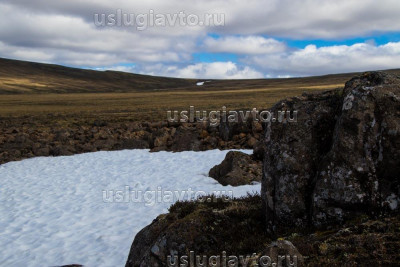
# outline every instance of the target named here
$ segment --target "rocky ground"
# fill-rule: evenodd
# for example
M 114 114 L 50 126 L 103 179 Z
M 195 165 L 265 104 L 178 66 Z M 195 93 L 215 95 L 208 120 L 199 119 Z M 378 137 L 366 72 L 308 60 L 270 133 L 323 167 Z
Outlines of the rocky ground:
M 237 186 L 249 184 L 256 182 L 261 182 L 262 174 L 262 162 L 253 155 L 249 155 L 242 152 L 236 151 L 232 151 L 227 153 L 226 157 L 221 164 L 214 166 L 209 172 L 209 176 L 217 180 L 220 184 L 224 185 L 228 185 Z
M 262 180 L 261 196 L 251 196 L 226 202 L 219 200 L 212 202 L 179 202 L 170 208 L 170 213 L 160 216 L 135 237 L 126 266 L 166 266 L 168 255 L 188 255 L 191 250 L 202 255 L 220 255 L 223 250 L 229 255 L 251 255 L 252 259 L 268 254 L 274 262 L 278 261 L 277 255 L 288 254 L 296 256 L 299 264 L 309 266 L 398 266 L 400 245 L 400 221 L 398 204 L 400 199 L 400 80 L 397 76 L 373 72 L 360 75 L 347 82 L 344 89 L 315 94 L 306 94 L 279 102 L 272 109 L 272 113 L 281 110 L 298 110 L 298 123 L 255 124 L 250 120 L 243 123 L 223 123 L 217 127 L 201 124 L 138 123 L 134 122 L 116 123 L 96 122 L 91 125 L 52 129 L 30 127 L 29 123 L 18 124 L 8 119 L 2 119 L 0 127 L 0 163 L 36 156 L 65 155 L 102 150 L 148 148 L 155 152 L 163 150 L 172 151 L 245 148 L 255 150 L 252 156 L 237 152 L 229 153 L 224 161 L 210 170 L 210 175 L 223 184 L 238 185 Z
M 291 231 L 283 232 L 279 235 L 272 235 L 266 231 L 261 197 L 255 195 L 249 197 L 228 202 L 221 201 L 214 203 L 187 202 L 174 204 L 170 209 L 170 213 L 160 216 L 151 224 L 138 233 L 132 246 L 126 266 L 167 266 L 167 256 L 172 253 L 176 255 L 189 255 L 190 251 L 195 251 L 197 255 L 221 255 L 224 251 L 229 255 L 241 255 L 251 257 L 250 263 L 264 255 L 270 256 L 273 263 L 278 263 L 277 255 L 291 255 L 291 264 L 295 255 L 300 266 L 397 266 L 400 259 L 398 252 L 400 248 L 400 216 L 376 217 L 360 216 L 342 225 L 335 225 L 329 229 L 313 230 L 309 228 L 305 228 L 300 231 Z M 284 261 L 282 266 L 286 266 Z
M 263 129 L 261 124 L 249 122 L 245 123 L 230 123 L 222 124 L 217 127 L 198 123 L 187 124 L 160 122 L 156 123 L 142 122 L 109 123 L 97 120 L 93 124 L 64 127 L 39 127 L 28 120 L 17 121 L 9 118 L 1 118 L 0 123 L 0 164 L 12 161 L 41 156 L 52 156 L 71 155 L 80 153 L 100 151 L 130 149 L 150 149 L 155 152 L 163 150 L 170 151 L 201 151 L 213 149 L 252 149 L 260 138 Z
M 261 255 L 267 255 L 277 264 L 279 255 L 297 256 L 299 265 L 316 266 L 398 266 L 400 243 L 400 219 L 399 215 L 400 175 L 400 78 L 389 74 L 373 72 L 357 76 L 348 82 L 343 90 L 337 90 L 288 99 L 280 102 L 273 107 L 272 111 L 284 109 L 299 110 L 298 123 L 264 124 L 265 136 L 255 148 L 254 158 L 263 158 L 263 172 L 261 196 L 251 196 L 226 202 L 220 201 L 210 203 L 194 202 L 178 203 L 171 207 L 169 214 L 159 216 L 152 224 L 145 228 L 135 237 L 126 266 L 166 266 L 167 255 L 189 255 L 191 250 L 201 255 L 220 255 L 223 250 L 229 255 L 251 255 L 254 259 Z M 222 164 L 213 168 L 210 173 L 226 184 L 238 182 L 230 174 L 240 173 L 251 164 L 248 155 L 230 154 Z

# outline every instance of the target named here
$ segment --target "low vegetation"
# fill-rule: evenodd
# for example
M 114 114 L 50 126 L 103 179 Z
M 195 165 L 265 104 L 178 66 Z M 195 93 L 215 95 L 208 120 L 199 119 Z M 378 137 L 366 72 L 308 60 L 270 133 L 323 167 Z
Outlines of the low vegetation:
M 158 77 L 111 71 L 96 71 L 71 68 L 60 66 L 4 59 L 0 59 L 0 118 L 7 118 L 12 119 L 16 126 L 25 123 L 31 123 L 33 127 L 69 127 L 75 125 L 82 125 L 91 124 L 96 120 L 111 122 L 138 121 L 159 121 L 166 120 L 166 111 L 171 110 L 186 110 L 192 105 L 198 110 L 221 110 L 222 106 L 235 110 L 252 108 L 265 109 L 284 98 L 300 95 L 304 92 L 311 92 L 343 87 L 345 82 L 355 74 L 344 74 L 304 78 L 282 79 L 230 80 L 211 80 L 202 86 L 196 86 L 197 79 L 181 79 Z M 390 72 L 400 73 L 399 69 Z
M 178 202 L 171 207 L 167 216 L 172 222 L 169 226 L 174 227 L 184 225 L 190 232 L 190 225 L 199 227 L 198 223 L 204 226 L 202 234 L 214 237 L 214 240 L 224 240 L 224 242 L 206 246 L 210 250 L 202 251 L 212 255 L 218 255 L 225 250 L 234 255 L 250 255 L 255 252 L 261 252 L 274 240 L 287 240 L 293 243 L 304 257 L 304 266 L 395 266 L 400 260 L 398 253 L 400 246 L 400 215 L 378 218 L 360 216 L 345 224 L 318 230 L 310 228 L 302 231 L 289 231 L 278 236 L 272 236 L 265 231 L 262 212 L 261 197 L 257 195 L 250 195 L 246 197 L 227 202 L 213 198 L 213 202 Z M 208 221 L 217 217 L 218 221 Z M 194 228 L 193 233 L 199 231 Z M 209 216 L 203 214 L 214 214 Z

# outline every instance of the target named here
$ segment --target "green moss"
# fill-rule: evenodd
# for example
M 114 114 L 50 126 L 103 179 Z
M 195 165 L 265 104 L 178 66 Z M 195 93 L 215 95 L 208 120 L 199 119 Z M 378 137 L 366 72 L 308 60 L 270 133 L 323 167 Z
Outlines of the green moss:
M 258 195 L 250 195 L 237 199 L 226 200 L 212 195 L 205 197 L 206 200 L 211 199 L 211 201 L 178 202 L 171 206 L 169 215 L 177 220 L 170 226 L 170 230 L 179 227 L 180 231 L 185 233 L 185 235 L 200 241 L 196 242 L 197 249 L 209 254 L 213 253 L 217 255 L 223 251 L 226 251 L 235 255 L 242 255 L 251 254 L 264 249 L 266 245 L 272 241 L 264 230 L 264 221 L 262 211 L 261 197 Z

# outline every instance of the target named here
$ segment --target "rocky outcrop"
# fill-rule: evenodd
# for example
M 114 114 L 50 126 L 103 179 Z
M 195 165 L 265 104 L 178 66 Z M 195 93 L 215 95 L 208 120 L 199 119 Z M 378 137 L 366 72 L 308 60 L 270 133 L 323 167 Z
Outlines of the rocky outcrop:
M 262 198 L 256 196 L 225 202 L 178 202 L 170 209 L 170 213 L 162 215 L 136 235 L 127 262 L 126 266 L 165 266 L 169 255 L 188 255 L 192 250 L 201 255 L 218 255 L 222 250 L 237 256 L 250 253 L 252 259 L 265 254 L 273 261 L 285 260 L 287 264 L 292 264 L 295 255 L 299 266 L 335 266 L 397 265 L 398 261 L 400 218 L 398 203 L 400 175 L 400 79 L 394 76 L 374 72 L 364 74 L 349 81 L 343 90 L 336 90 L 318 94 L 308 94 L 282 101 L 273 107 L 272 113 L 285 109 L 298 110 L 297 123 L 273 123 L 264 125 L 265 133 L 264 139 L 254 145 L 254 154 L 263 159 Z M 229 166 L 234 160 L 229 158 L 212 172 L 228 173 L 232 170 Z M 287 259 L 284 254 L 292 256 Z
M 172 206 L 169 213 L 160 216 L 137 234 L 133 243 L 126 263 L 126 267 L 153 266 L 168 266 L 168 256 L 189 256 L 191 250 L 197 255 L 221 255 L 224 250 L 227 255 L 242 255 L 250 258 L 249 262 L 253 263 L 254 259 L 262 260 L 263 265 L 256 261 L 261 266 L 288 266 L 292 266 L 296 260 L 298 266 L 397 266 L 400 259 L 398 252 L 400 248 L 400 215 L 377 219 L 371 219 L 367 216 L 348 222 L 343 225 L 333 225 L 329 231 L 309 231 L 312 229 L 302 229 L 302 231 L 289 230 L 277 239 L 266 233 L 263 219 L 261 199 L 258 195 L 228 202 L 179 202 Z M 249 264 L 246 266 L 258 266 Z
M 167 266 L 168 256 L 175 257 L 189 256 L 192 250 L 197 255 L 205 256 L 220 255 L 224 252 L 228 255 L 242 255 L 250 258 L 253 254 L 263 250 L 266 242 L 270 243 L 271 241 L 262 230 L 263 228 L 261 206 L 261 198 L 257 196 L 252 196 L 245 199 L 228 201 L 214 198 L 211 202 L 178 202 L 171 207 L 168 214 L 161 215 L 137 234 L 134 240 L 127 260 L 126 267 L 152 266 Z
M 254 160 L 252 156 L 238 151 L 229 151 L 226 156 L 222 163 L 213 167 L 209 172 L 209 176 L 217 180 L 220 184 L 224 185 L 228 185 L 237 186 L 249 184 L 256 182 L 261 182 L 262 174 L 262 162 Z
M 303 227 L 309 225 L 320 226 L 329 224 L 342 223 L 348 219 L 361 214 L 377 214 L 390 210 L 398 211 L 398 204 L 400 191 L 400 78 L 390 75 L 376 72 L 366 73 L 347 82 L 343 91 L 339 90 L 313 95 L 306 94 L 301 97 L 289 99 L 278 103 L 272 110 L 281 110 L 282 106 L 298 111 L 298 123 L 270 124 L 266 126 L 262 193 L 268 230 L 274 231 L 278 228 L 293 227 Z
M 0 118 L 0 164 L 11 161 L 40 156 L 62 156 L 88 152 L 130 149 L 150 149 L 154 152 L 163 151 L 202 151 L 212 149 L 252 149 L 259 139 L 262 129 L 260 124 L 242 123 L 232 123 L 226 129 L 201 123 L 177 123 L 157 122 L 153 123 L 141 122 L 108 123 L 103 121 L 96 121 L 91 124 L 81 125 L 47 127 L 40 127 L 27 121 L 22 121 L 20 126 L 18 121 L 14 121 L 7 118 Z

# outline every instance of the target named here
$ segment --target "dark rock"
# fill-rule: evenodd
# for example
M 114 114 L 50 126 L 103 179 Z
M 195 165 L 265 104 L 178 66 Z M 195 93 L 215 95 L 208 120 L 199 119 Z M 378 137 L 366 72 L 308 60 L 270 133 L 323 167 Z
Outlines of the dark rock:
M 261 251 L 265 248 L 265 242 L 269 243 L 271 239 L 267 238 L 263 230 L 261 204 L 261 198 L 257 196 L 252 196 L 241 200 L 218 201 L 204 202 L 178 202 L 171 207 L 168 214 L 161 215 L 148 226 L 141 230 L 135 237 L 127 260 L 126 267 L 149 266 L 167 266 L 168 256 L 175 256 L 190 255 L 190 251 L 194 251 L 196 255 L 221 255 L 222 251 L 226 251 L 228 255 L 246 255 Z
M 252 124 L 252 131 L 254 135 L 257 134 L 259 134 L 263 132 L 263 128 L 261 123 L 256 121 L 253 121 Z
M 57 145 L 52 147 L 49 150 L 49 155 L 54 156 L 68 156 L 73 154 L 67 149 L 67 147 Z
M 106 122 L 102 120 L 96 120 L 93 122 L 93 126 L 100 127 L 102 127 L 107 126 L 107 122 Z
M 242 152 L 232 151 L 228 152 L 225 158 L 222 163 L 213 167 L 209 172 L 209 176 L 215 179 L 223 185 L 229 185 L 236 186 L 250 184 L 253 182 L 260 182 L 262 177 L 262 164 L 260 161 L 256 161 L 249 155 Z
M 173 138 L 173 143 L 170 149 L 173 151 L 178 151 L 176 152 L 185 151 L 197 151 L 201 150 L 199 149 L 201 144 L 199 131 L 196 128 L 188 126 L 181 126 L 177 128 Z
M 272 263 L 276 263 L 276 266 L 303 266 L 304 262 L 304 259 L 297 249 L 290 241 L 286 240 L 278 240 L 271 243 L 262 254 L 263 255 L 270 257 L 272 266 Z
M 70 136 L 69 132 L 65 130 L 58 130 L 60 131 L 56 131 L 55 134 L 54 140 L 57 141 L 63 142 L 67 141 Z
M 396 97 L 400 95 L 400 81 L 397 77 L 381 73 L 367 73 L 349 81 L 343 91 L 338 90 L 313 95 L 307 94 L 299 98 L 288 99 L 279 103 L 271 110 L 275 113 L 283 107 L 298 111 L 297 123 L 271 123 L 266 126 L 263 181 L 262 186 L 262 195 L 264 202 L 268 230 L 276 230 L 276 225 L 281 228 L 294 226 L 321 225 L 339 223 L 358 214 L 377 212 L 384 207 L 393 208 L 399 196 L 400 150 L 400 122 L 399 118 L 400 104 Z
M 167 253 L 168 253 L 165 249 L 166 245 L 165 238 L 160 237 L 161 232 L 166 230 L 169 225 L 170 221 L 166 219 L 166 215 L 160 215 L 151 224 L 140 231 L 136 236 L 131 248 L 126 265 L 127 267 L 130 266 L 134 267 L 139 266 L 164 266 L 167 261 Z M 165 255 L 161 255 L 162 252 Z M 144 262 L 147 265 L 143 265 Z
M 225 121 L 221 120 L 219 126 L 218 124 L 218 128 L 219 134 L 222 139 L 222 140 L 227 141 L 232 140 L 233 136 L 242 134 L 246 134 L 250 132 L 251 132 L 252 126 L 252 121 L 251 116 L 249 116 L 247 121 L 243 121 L 240 115 L 239 117 L 239 121 L 237 122 L 230 122 L 226 119 Z
M 153 144 L 154 148 L 166 148 L 167 146 L 167 144 L 172 143 L 172 136 L 175 134 L 176 130 L 175 128 L 171 128 L 174 130 L 170 130 L 170 129 L 165 127 L 157 130 L 153 133 L 154 139 Z
M 251 148 L 254 148 L 258 141 L 258 140 L 250 135 L 249 134 L 247 142 L 247 146 Z
M 253 156 L 256 160 L 260 160 L 262 161 L 264 157 L 265 151 L 265 144 L 263 140 L 260 140 L 256 142 L 253 147 Z
M 398 210 L 397 204 L 399 200 L 400 192 L 400 103 L 395 97 L 400 95 L 400 79 L 394 76 L 373 72 L 354 78 L 346 84 L 343 97 L 344 99 L 342 108 L 335 126 L 331 149 L 321 163 L 316 178 L 313 199 L 313 221 L 317 224 L 324 224 L 337 220 L 342 221 L 358 212 L 367 212 L 377 214 L 383 210 Z
M 94 123 L 90 122 L 68 125 L 55 125 L 43 127 L 36 126 L 26 122 L 12 122 L 8 120 L 0 120 L 0 151 L 2 155 L 0 163 L 38 156 L 60 156 L 105 150 L 138 149 L 149 149 L 153 152 L 160 151 L 201 151 L 213 149 L 238 149 L 253 148 L 254 142 L 260 138 L 260 125 L 249 122 L 238 124 L 232 123 L 228 128 L 229 141 L 222 141 L 217 126 L 211 126 L 209 121 L 200 123 L 177 123 L 173 125 L 166 122 L 134 122 L 130 121 L 121 123 L 109 122 L 98 120 Z M 9 127 L 14 124 L 20 127 Z M 27 116 L 24 120 L 31 120 Z M 20 126 L 21 123 L 29 127 Z
M 125 139 L 120 142 L 116 148 L 117 149 L 147 149 L 149 148 L 149 144 L 148 141 L 141 139 Z
M 281 123 L 271 123 L 266 127 L 263 181 L 262 186 L 262 196 L 266 205 L 266 215 L 269 230 L 274 230 L 274 225 L 287 226 L 297 225 L 302 226 L 307 225 L 311 200 L 310 191 L 312 187 L 312 180 L 315 174 L 315 166 L 320 159 L 320 155 L 318 152 L 329 146 L 329 138 L 332 134 L 334 126 L 334 115 L 341 102 L 340 97 L 333 92 L 306 96 L 301 99 L 290 99 L 276 104 L 271 111 L 275 114 L 282 109 L 282 103 L 290 110 L 297 110 L 299 115 L 296 123 L 285 122 Z M 321 140 L 326 140 L 326 146 L 319 147 Z
M 41 148 L 34 149 L 33 152 L 35 156 L 48 156 L 50 153 L 50 151 L 48 147 L 39 147 Z

